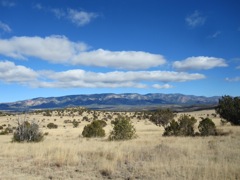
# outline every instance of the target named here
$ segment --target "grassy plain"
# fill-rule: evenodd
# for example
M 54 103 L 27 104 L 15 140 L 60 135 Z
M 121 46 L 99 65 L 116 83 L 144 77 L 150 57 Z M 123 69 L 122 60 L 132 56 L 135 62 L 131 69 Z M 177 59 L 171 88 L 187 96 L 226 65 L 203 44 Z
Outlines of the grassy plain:
M 0 125 L 4 125 L 12 127 L 16 126 L 16 118 L 34 120 L 39 123 L 43 133 L 48 132 L 43 141 L 39 143 L 11 143 L 12 134 L 0 136 L 0 179 L 58 179 L 139 179 L 197 179 L 240 179 L 240 128 L 229 125 L 221 126 L 220 119 L 214 116 L 214 110 L 207 111 L 199 111 L 186 113 L 198 118 L 209 116 L 214 121 L 218 128 L 227 132 L 231 131 L 230 135 L 226 136 L 198 137 L 161 137 L 164 129 L 155 125 L 146 119 L 140 119 L 136 117 L 132 117 L 132 121 L 136 129 L 138 138 L 128 141 L 108 142 L 107 137 L 88 139 L 81 136 L 83 128 L 90 121 L 83 121 L 83 117 L 87 116 L 90 120 L 94 115 L 101 119 L 110 115 L 114 118 L 118 115 L 111 112 L 101 112 L 85 111 L 81 114 L 65 112 L 59 116 L 56 112 L 50 116 L 43 116 L 42 113 L 36 114 L 29 114 L 25 117 L 21 115 L 19 116 L 6 116 L 0 117 Z M 74 119 L 81 122 L 78 128 L 73 128 L 72 123 L 65 123 L 67 119 L 73 121 Z M 58 125 L 58 129 L 48 129 L 46 126 L 50 121 Z M 107 136 L 112 128 L 110 120 L 107 120 L 108 125 L 104 128 L 106 132 Z M 135 113 L 122 113 L 131 117 Z

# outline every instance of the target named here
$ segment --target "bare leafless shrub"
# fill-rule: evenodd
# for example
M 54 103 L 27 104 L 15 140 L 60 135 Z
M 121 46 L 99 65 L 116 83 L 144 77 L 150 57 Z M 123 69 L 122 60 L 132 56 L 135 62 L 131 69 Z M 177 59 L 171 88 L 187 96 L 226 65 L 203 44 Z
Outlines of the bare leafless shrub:
M 17 121 L 18 125 L 13 135 L 13 142 L 37 142 L 42 141 L 44 136 L 42 132 L 40 132 L 38 124 L 32 121 L 30 124 L 29 122 L 24 120 L 24 121 L 20 122 L 22 121 L 19 120 Z

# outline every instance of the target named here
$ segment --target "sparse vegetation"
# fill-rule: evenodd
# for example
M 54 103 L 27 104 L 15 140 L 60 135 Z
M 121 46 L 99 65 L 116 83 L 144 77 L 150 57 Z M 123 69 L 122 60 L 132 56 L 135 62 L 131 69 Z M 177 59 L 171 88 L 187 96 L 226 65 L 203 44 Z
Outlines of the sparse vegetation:
M 53 123 L 48 123 L 47 126 L 49 129 L 54 129 L 58 128 L 58 125 Z
M 109 140 L 127 140 L 132 139 L 136 137 L 136 130 L 134 126 L 132 124 L 130 120 L 130 118 L 122 117 L 124 116 L 119 116 L 119 117 L 115 119 L 115 120 L 111 122 L 114 126 L 112 131 L 111 131 L 109 136 Z
M 205 118 L 201 120 L 198 127 L 201 137 L 202 136 L 217 135 L 216 127 L 214 123 L 211 119 L 207 118 Z
M 182 115 L 178 120 L 179 121 L 172 120 L 170 124 L 166 127 L 163 135 L 166 136 L 194 136 L 194 125 L 197 121 L 194 117 L 190 117 L 186 115 Z
M 234 98 L 230 96 L 223 96 L 219 101 L 218 105 L 215 110 L 216 110 L 216 113 L 220 115 L 220 117 L 231 123 L 233 125 L 240 125 L 240 98 L 238 97 L 234 97 Z
M 18 126 L 15 131 L 13 135 L 13 141 L 16 142 L 38 142 L 43 140 L 43 136 L 42 132 L 39 131 L 39 125 L 34 122 L 29 123 L 28 121 L 24 121 L 22 122 L 18 121 Z
M 150 116 L 150 120 L 156 124 L 156 125 L 165 127 L 173 120 L 175 116 L 173 112 L 169 109 L 160 109 L 152 113 L 151 118 Z
M 221 122 L 219 116 L 213 117 L 214 110 L 191 112 L 186 113 L 187 118 L 184 117 L 183 113 L 178 113 L 172 121 L 164 127 L 159 125 L 157 126 L 149 120 L 152 114 L 148 112 L 121 112 L 85 111 L 80 115 L 78 115 L 78 108 L 66 110 L 50 110 L 52 117 L 48 117 L 42 122 L 44 111 L 27 116 L 25 120 L 34 119 L 41 126 L 45 140 L 43 142 L 35 144 L 29 143 L 11 143 L 11 139 L 14 133 L 0 136 L 0 153 L 1 179 L 67 179 L 220 179 L 240 179 L 239 167 L 240 159 L 238 155 L 240 132 L 239 128 L 231 125 L 221 126 Z M 128 120 L 139 137 L 129 141 L 107 141 L 115 126 L 115 121 L 122 119 Z M 98 120 L 98 126 L 104 130 L 106 138 L 89 138 L 79 137 L 79 133 L 87 126 L 93 124 L 93 114 L 102 120 Z M 14 130 L 16 119 L 26 117 L 23 115 L 9 117 L 5 116 L 0 117 L 0 123 L 4 130 L 10 128 L 15 132 L 17 128 Z M 214 122 L 217 136 L 211 137 L 213 126 L 209 123 L 203 123 L 203 120 L 208 117 Z M 162 137 L 163 131 L 169 126 L 171 126 L 172 137 Z M 51 121 L 58 125 L 58 129 L 47 129 L 42 127 L 46 127 Z M 208 137 L 200 138 L 201 132 L 206 132 L 211 135 Z M 77 128 L 71 128 L 74 121 L 81 122 Z M 111 116 L 114 120 L 111 126 L 108 116 Z M 193 116 L 199 123 L 191 122 Z M 193 139 L 192 132 L 194 132 L 195 137 L 197 132 L 199 136 Z M 61 119 L 57 112 L 61 112 L 63 119 Z M 88 121 L 83 121 L 84 116 L 88 117 Z M 122 124 L 118 129 L 125 129 Z M 191 119 L 186 122 L 180 119 Z M 188 134 L 187 138 L 183 137 L 183 134 Z M 16 169 L 16 161 L 20 165 Z
M 94 120 L 92 123 L 85 126 L 82 133 L 83 137 L 90 137 L 88 138 L 95 137 L 104 137 L 105 135 L 105 130 L 103 128 L 103 123 L 102 125 L 101 121 L 97 120 Z
M 46 110 L 43 114 L 43 116 L 52 116 L 51 112 L 49 111 L 51 110 Z
M 79 126 L 79 122 L 75 120 L 74 119 L 72 123 L 74 128 L 77 128 Z

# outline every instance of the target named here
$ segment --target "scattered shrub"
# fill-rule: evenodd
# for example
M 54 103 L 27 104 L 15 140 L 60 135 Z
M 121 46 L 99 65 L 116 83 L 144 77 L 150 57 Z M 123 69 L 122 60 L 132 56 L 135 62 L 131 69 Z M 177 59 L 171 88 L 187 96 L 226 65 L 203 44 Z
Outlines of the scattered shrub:
M 101 125 L 102 127 L 106 127 L 107 125 L 107 123 L 103 120 L 98 120 L 98 121 Z
M 4 131 L 2 127 L 2 132 L 1 130 L 0 135 L 6 135 L 10 133 L 13 133 L 13 129 L 9 127 L 7 127 Z
M 114 126 L 112 131 L 111 131 L 109 136 L 109 140 L 128 140 L 136 137 L 136 131 L 130 120 L 130 118 L 127 118 L 122 116 L 118 116 L 115 120 L 111 122 Z
M 52 116 L 51 112 L 49 110 L 45 110 L 47 111 L 43 113 L 43 116 Z
M 207 118 L 205 118 L 201 120 L 198 127 L 201 137 L 202 136 L 216 135 L 216 127 L 214 123 L 211 119 Z
M 92 123 L 85 126 L 82 133 L 83 137 L 104 137 L 105 135 L 105 129 L 104 131 L 102 123 L 98 120 L 94 120 Z
M 230 96 L 223 96 L 219 101 L 218 105 L 215 110 L 217 114 L 219 114 L 221 118 L 222 118 L 234 125 L 240 125 L 240 97 L 236 97 L 234 98 Z
M 70 120 L 64 120 L 64 123 L 72 123 L 72 121 Z
M 13 133 L 13 129 L 9 127 L 8 127 L 4 130 L 8 133 Z
M 186 115 L 182 115 L 178 120 L 179 121 L 172 120 L 170 123 L 165 129 L 163 136 L 194 136 L 194 125 L 197 121 L 194 117 L 190 117 Z
M 178 136 L 179 134 L 180 129 L 179 124 L 179 123 L 174 120 L 173 119 L 167 127 L 165 127 L 165 130 L 163 136 Z
M 83 121 L 89 121 L 89 118 L 86 116 L 84 116 L 83 119 Z
M 73 128 L 77 128 L 79 126 L 79 122 L 75 120 L 71 123 L 73 124 Z
M 179 118 L 180 134 L 180 135 L 185 136 L 193 136 L 194 134 L 194 125 L 197 121 L 194 117 L 190 117 L 185 115 L 183 115 Z
M 13 141 L 18 142 L 25 142 L 23 141 L 30 142 L 37 142 L 42 141 L 44 136 L 43 136 L 42 132 L 39 131 L 39 125 L 34 122 L 30 123 L 27 121 L 22 122 L 24 123 L 20 123 L 18 120 L 18 128 L 17 126 L 16 130 L 13 135 Z
M 3 128 L 3 126 L 0 126 L 0 130 L 4 129 Z
M 44 135 L 45 136 L 49 135 L 49 132 L 45 132 Z
M 49 123 L 48 125 L 47 123 L 47 127 L 50 129 L 54 129 L 58 128 L 58 125 L 57 125 L 53 123 Z
M 174 114 L 170 109 L 160 109 L 152 113 L 151 118 L 150 116 L 150 121 L 151 121 L 157 125 L 157 126 L 161 126 L 166 127 L 169 122 L 171 122 L 173 119 L 175 115 Z

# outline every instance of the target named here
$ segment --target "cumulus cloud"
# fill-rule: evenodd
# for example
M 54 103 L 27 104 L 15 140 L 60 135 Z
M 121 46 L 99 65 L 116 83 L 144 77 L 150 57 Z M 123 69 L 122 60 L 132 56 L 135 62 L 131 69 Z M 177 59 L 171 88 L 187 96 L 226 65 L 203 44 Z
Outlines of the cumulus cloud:
M 9 33 L 13 30 L 9 27 L 10 26 L 6 24 L 0 21 L 0 29 L 1 29 L 5 32 Z
M 100 49 L 96 50 L 81 53 L 73 57 L 72 62 L 74 64 L 81 64 L 89 66 L 112 67 L 114 67 L 120 69 L 146 69 L 151 67 L 155 67 L 161 65 L 163 65 L 166 61 L 162 55 L 152 54 L 146 52 L 138 51 L 112 51 Z
M 54 63 L 67 64 L 78 65 L 95 66 L 115 68 L 122 69 L 145 69 L 158 66 L 164 64 L 166 61 L 162 55 L 154 54 L 149 53 L 140 51 L 112 51 L 100 49 L 97 50 L 87 51 L 89 46 L 82 42 L 73 42 L 68 39 L 64 36 L 49 36 L 44 38 L 36 36 L 37 37 L 28 37 L 24 36 L 22 37 L 14 37 L 10 39 L 0 39 L 0 54 L 14 58 L 22 59 L 26 59 L 29 57 L 34 57 L 38 58 Z
M 194 13 L 186 17 L 185 20 L 188 25 L 189 26 L 194 28 L 195 27 L 204 25 L 204 24 L 206 20 L 206 18 L 202 16 L 201 15 L 197 10 L 195 11 L 194 12 Z
M 87 45 L 84 43 L 79 42 L 77 43 L 69 41 L 65 36 L 51 36 L 43 38 L 39 37 L 29 37 L 24 36 L 20 37 L 14 37 L 10 39 L 5 39 L 7 40 L 0 39 L 0 53 L 7 56 L 15 58 L 25 59 L 29 56 L 31 56 L 50 61 L 50 62 L 59 63 L 67 63 L 74 55 L 87 49 Z
M 171 88 L 173 87 L 166 82 L 181 82 L 197 80 L 205 78 L 205 76 L 201 74 L 196 73 L 192 74 L 188 73 L 167 71 L 123 71 L 99 72 L 86 71 L 81 69 L 70 70 L 66 71 L 58 72 L 44 70 L 40 71 L 35 71 L 29 68 L 20 65 L 16 65 L 12 62 L 8 61 L 0 61 L 0 81 L 8 83 L 15 83 L 27 85 L 32 87 L 41 88 L 106 88 L 121 88 L 125 87 L 138 88 L 145 88 L 149 87 L 148 83 L 153 83 L 152 87 L 158 89 L 167 88 Z M 159 83 L 167 83 L 163 85 L 159 85 Z
M 229 82 L 236 82 L 240 81 L 240 77 L 235 77 L 233 78 L 226 78 L 225 80 Z
M 173 67 L 178 70 L 206 70 L 211 69 L 217 67 L 226 67 L 228 66 L 225 61 L 225 60 L 221 58 L 211 57 L 201 56 L 197 56 L 199 57 L 190 57 L 182 61 L 176 61 L 173 63 Z
M 36 80 L 38 76 L 38 73 L 37 73 L 31 69 L 24 66 L 19 65 L 15 65 L 13 62 L 7 61 L 0 61 L 0 80 L 7 83 L 14 83 L 25 84 Z
M 161 85 L 157 84 L 153 84 L 152 87 L 158 89 L 166 89 L 173 88 L 173 86 L 168 84 Z
M 197 80 L 205 78 L 205 76 L 201 74 L 192 74 L 179 72 L 157 71 L 126 71 L 128 72 L 118 71 L 106 72 L 106 73 L 86 71 L 79 69 L 74 70 L 70 70 L 61 72 L 43 71 L 42 70 L 41 75 L 46 77 L 49 80 L 46 82 L 38 83 L 37 86 L 44 87 L 56 87 L 60 88 L 83 87 L 91 87 L 95 88 L 100 87 L 106 87 L 110 88 L 123 87 L 144 88 L 148 87 L 146 82 L 181 82 Z M 171 85 L 167 84 L 161 86 L 156 84 L 151 87 L 156 88 L 171 88 Z

